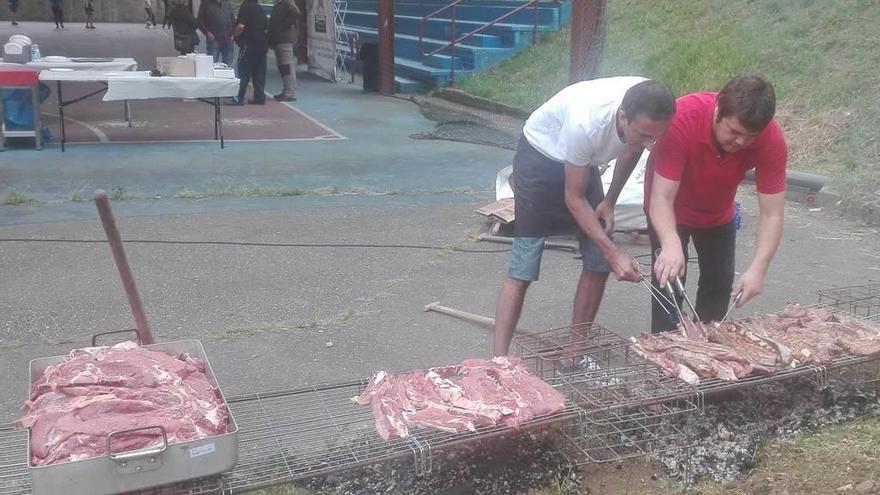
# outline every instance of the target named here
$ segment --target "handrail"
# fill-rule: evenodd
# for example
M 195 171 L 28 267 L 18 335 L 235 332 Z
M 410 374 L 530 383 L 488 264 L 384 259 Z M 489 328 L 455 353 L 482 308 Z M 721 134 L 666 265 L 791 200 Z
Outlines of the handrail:
M 465 0 L 456 0 L 451 3 L 425 16 L 420 20 L 419 31 L 419 50 L 423 57 L 429 57 L 451 48 L 450 82 L 451 86 L 455 84 L 455 51 L 456 45 L 473 36 L 519 12 L 531 6 L 534 7 L 532 41 L 534 45 L 537 41 L 537 30 L 539 18 L 539 14 L 540 0 L 529 0 L 525 3 L 489 22 L 457 38 L 455 26 L 457 18 L 456 7 Z M 425 21 L 451 8 L 452 10 L 450 37 L 452 38 L 449 43 L 428 53 L 424 52 L 423 45 Z
M 456 0 L 451 3 L 443 7 L 424 16 L 420 19 L 419 30 L 419 50 L 424 56 L 423 44 L 424 32 L 425 20 L 435 17 L 449 9 L 461 4 L 465 0 Z M 453 33 L 454 36 L 454 30 Z

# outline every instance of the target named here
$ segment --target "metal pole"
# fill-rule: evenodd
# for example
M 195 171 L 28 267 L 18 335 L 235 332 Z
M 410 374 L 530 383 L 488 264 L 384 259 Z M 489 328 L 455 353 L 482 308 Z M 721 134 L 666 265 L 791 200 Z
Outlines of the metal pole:
M 394 25 L 393 0 L 379 0 L 378 17 L 378 27 L 379 49 L 378 57 L 379 73 L 380 78 L 379 83 L 379 88 L 381 93 L 387 95 L 394 95 Z
M 128 261 L 123 248 L 121 237 L 115 223 L 108 197 L 105 191 L 99 189 L 95 193 L 95 202 L 116 264 L 131 308 L 141 342 L 145 345 L 154 344 L 154 339 L 150 330 Z
M 537 45 L 538 35 L 539 11 L 539 7 L 540 3 L 539 0 L 534 0 L 534 11 L 533 20 L 532 43 Z
M 451 63 L 450 86 L 455 86 L 455 76 L 456 54 L 456 44 L 457 34 L 456 30 L 457 10 L 457 4 L 454 4 L 452 8 L 451 25 L 451 31 L 452 29 L 451 38 Z
M 570 84 L 584 80 L 594 78 L 597 74 L 601 60 L 604 47 L 606 0 L 573 0 L 572 5 L 570 63 Z

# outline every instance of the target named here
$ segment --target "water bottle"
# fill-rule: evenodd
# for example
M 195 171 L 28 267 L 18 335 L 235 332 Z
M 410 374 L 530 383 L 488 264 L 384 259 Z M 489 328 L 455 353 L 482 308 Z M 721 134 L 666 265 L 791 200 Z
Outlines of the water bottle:
M 735 200 L 735 214 L 734 221 L 735 231 L 739 231 L 741 227 L 742 218 L 741 205 L 740 200 Z
M 39 46 L 38 44 L 32 44 L 31 47 L 31 58 L 34 62 L 42 59 L 40 51 Z

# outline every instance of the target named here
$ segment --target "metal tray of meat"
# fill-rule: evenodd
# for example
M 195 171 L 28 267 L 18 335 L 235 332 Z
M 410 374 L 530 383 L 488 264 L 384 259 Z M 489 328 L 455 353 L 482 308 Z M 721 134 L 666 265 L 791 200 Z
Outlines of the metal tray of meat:
M 109 495 L 147 488 L 228 471 L 234 467 L 238 454 L 238 428 L 230 410 L 227 433 L 189 441 L 169 444 L 160 424 L 152 427 L 163 440 L 162 447 L 125 452 L 109 452 L 102 456 L 75 461 L 34 467 L 32 460 L 30 431 L 27 452 L 34 495 Z M 174 355 L 184 352 L 205 364 L 205 373 L 209 381 L 218 391 L 222 403 L 226 402 L 200 341 L 196 340 L 188 340 L 145 345 L 144 348 Z M 47 367 L 62 361 L 65 356 L 34 359 L 30 363 L 30 381 L 31 385 L 42 376 Z M 115 432 L 108 435 L 108 443 L 111 436 L 122 432 Z

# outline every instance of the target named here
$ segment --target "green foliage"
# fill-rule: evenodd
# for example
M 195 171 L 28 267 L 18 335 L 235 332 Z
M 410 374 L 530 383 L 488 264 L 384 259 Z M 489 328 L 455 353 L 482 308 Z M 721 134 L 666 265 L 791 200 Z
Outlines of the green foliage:
M 646 2 L 642 0 L 617 0 L 608 3 L 607 35 L 600 75 L 644 75 L 664 82 L 678 95 L 699 91 L 717 91 L 731 76 L 742 73 L 760 73 L 774 82 L 779 102 L 777 115 L 789 139 L 792 168 L 830 175 L 837 191 L 871 192 L 880 187 L 880 151 L 876 130 L 880 125 L 880 99 L 874 89 L 880 87 L 880 10 L 873 0 L 842 0 L 831 2 L 816 0 L 681 0 L 674 2 Z M 543 38 L 539 45 L 492 69 L 461 80 L 460 87 L 470 93 L 526 109 L 534 109 L 568 83 L 570 32 L 566 29 Z

